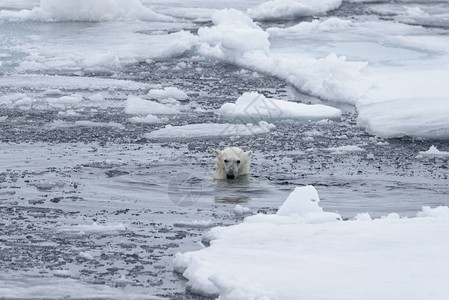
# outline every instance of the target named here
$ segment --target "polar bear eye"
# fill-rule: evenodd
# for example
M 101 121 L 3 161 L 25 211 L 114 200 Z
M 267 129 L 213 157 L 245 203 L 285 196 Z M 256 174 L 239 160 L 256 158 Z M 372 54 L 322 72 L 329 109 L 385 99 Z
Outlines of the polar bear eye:
M 227 163 L 228 163 L 228 160 L 225 159 L 224 162 Z
M 241 161 L 239 160 L 235 161 L 238 163 L 236 164 L 240 164 Z

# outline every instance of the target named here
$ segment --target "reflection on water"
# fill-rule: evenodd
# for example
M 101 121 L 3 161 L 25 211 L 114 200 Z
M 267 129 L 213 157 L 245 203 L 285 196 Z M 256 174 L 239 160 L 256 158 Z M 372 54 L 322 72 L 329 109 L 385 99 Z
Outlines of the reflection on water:
M 216 180 L 217 184 L 217 186 L 223 186 L 227 187 L 232 186 L 245 186 L 249 185 L 251 181 L 251 177 L 247 174 L 243 174 L 245 175 L 240 175 L 234 179 L 230 179 Z
M 238 176 L 236 179 L 230 180 L 225 179 L 223 180 L 216 180 L 215 190 L 213 191 L 215 203 L 224 204 L 247 204 L 252 200 L 252 196 L 256 196 L 260 194 L 269 189 L 268 185 L 261 182 L 258 178 L 252 177 L 247 174 Z

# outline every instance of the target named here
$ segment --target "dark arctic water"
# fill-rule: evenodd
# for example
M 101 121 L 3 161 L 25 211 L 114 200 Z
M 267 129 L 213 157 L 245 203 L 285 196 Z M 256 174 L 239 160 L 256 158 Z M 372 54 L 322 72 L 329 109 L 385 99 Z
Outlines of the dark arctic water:
M 104 284 L 131 292 L 180 299 L 202 298 L 187 292 L 182 276 L 173 272 L 172 261 L 174 253 L 201 249 L 201 235 L 212 226 L 238 223 L 245 217 L 234 213 L 234 207 L 238 204 L 249 208 L 251 213 L 274 213 L 296 186 L 314 184 L 321 198 L 320 204 L 325 210 L 338 212 L 345 218 L 352 218 L 358 213 L 369 212 L 373 218 L 394 212 L 404 216 L 415 216 L 422 206 L 449 205 L 448 157 L 432 157 L 419 154 L 433 145 L 444 151 L 449 151 L 449 141 L 398 139 L 384 139 L 372 136 L 356 125 L 356 111 L 351 106 L 340 106 L 344 113 L 341 122 L 279 122 L 275 131 L 264 135 L 191 139 L 151 140 L 144 138 L 144 134 L 165 125 L 130 123 L 122 107 L 92 108 L 87 107 L 77 110 L 84 120 L 104 123 L 115 122 L 124 127 L 48 127 L 53 121 L 62 119 L 56 110 L 45 108 L 27 110 L 0 106 L 0 121 L 0 269 L 3 275 L 26 278 L 33 276 L 48 278 L 66 276 L 95 285 Z M 226 102 L 233 102 L 244 92 L 257 91 L 269 97 L 309 103 L 321 103 L 319 99 L 301 93 L 278 79 L 224 63 L 187 55 L 168 60 L 135 64 L 114 73 L 92 73 L 84 75 L 99 78 L 131 79 L 140 82 L 173 86 L 188 91 L 189 97 L 185 104 L 202 110 L 190 110 L 169 119 L 172 125 L 225 121 L 212 112 Z M 214 165 L 213 149 L 236 146 L 254 151 L 250 177 L 229 182 L 212 180 Z M 95 223 L 104 229 L 94 232 L 66 230 L 71 225 Z M 32 87 L 21 87 L 2 92 L 44 93 Z M 98 92 L 87 89 L 69 88 L 63 92 L 88 94 Z M 358 146 L 360 151 L 336 151 L 341 146 Z M 79 120 L 79 116 L 65 116 L 67 122 Z M 348 14 L 346 5 L 334 14 Z M 114 230 L 113 225 L 123 224 L 126 229 Z M 186 64 L 188 68 L 177 68 L 180 63 Z M 358 4 L 356 10 L 365 13 Z

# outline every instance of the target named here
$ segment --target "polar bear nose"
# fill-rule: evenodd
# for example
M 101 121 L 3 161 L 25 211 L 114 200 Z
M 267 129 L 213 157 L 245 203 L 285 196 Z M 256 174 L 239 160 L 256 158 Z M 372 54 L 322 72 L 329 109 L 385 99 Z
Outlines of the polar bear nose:
M 234 179 L 235 177 L 235 175 L 233 174 L 228 174 L 226 175 L 227 179 Z

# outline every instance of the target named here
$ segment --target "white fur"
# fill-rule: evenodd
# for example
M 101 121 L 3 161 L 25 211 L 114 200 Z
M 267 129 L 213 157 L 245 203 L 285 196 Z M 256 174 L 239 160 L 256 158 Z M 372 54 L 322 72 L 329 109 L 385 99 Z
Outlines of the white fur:
M 217 158 L 217 160 L 215 164 L 216 168 L 215 174 L 213 176 L 214 179 L 233 179 L 241 175 L 248 174 L 250 165 L 250 160 L 252 155 L 252 151 L 245 152 L 241 149 L 237 147 L 229 147 L 222 151 L 218 150 L 213 151 Z

